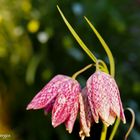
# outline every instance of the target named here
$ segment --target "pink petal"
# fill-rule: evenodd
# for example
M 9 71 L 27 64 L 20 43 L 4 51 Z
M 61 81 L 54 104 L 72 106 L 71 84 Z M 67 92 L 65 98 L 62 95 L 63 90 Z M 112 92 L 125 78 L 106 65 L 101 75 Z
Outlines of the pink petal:
M 108 95 L 110 91 L 107 89 L 109 89 L 108 80 L 101 72 L 95 72 L 97 73 L 93 73 L 95 74 L 91 77 L 93 82 L 91 83 L 93 83 L 92 86 L 93 98 L 95 106 L 95 108 L 99 114 L 101 118 L 105 121 L 107 121 L 110 113 L 110 102 L 109 98 L 110 99 Z
M 120 118 L 122 119 L 123 123 L 126 123 L 126 118 L 125 117 L 123 108 L 121 100 L 120 101 Z
M 78 101 L 74 103 L 72 111 L 71 111 L 69 116 L 65 123 L 66 129 L 66 131 L 67 129 L 69 133 L 71 133 L 73 129 L 74 123 L 76 119 L 79 107 L 79 105 Z
M 61 86 L 64 81 L 68 80 L 68 77 L 63 75 L 58 75 L 54 77 L 49 83 L 45 85 L 43 89 L 34 97 L 27 107 L 27 110 L 32 109 L 37 109 L 44 108 L 48 104 L 56 97 L 59 92 L 61 92 L 62 86 Z
M 64 94 L 60 94 L 58 95 L 53 107 L 52 112 L 52 124 L 55 128 L 56 127 L 62 123 L 66 120 L 69 114 L 68 113 L 68 109 L 66 104 L 67 100 L 66 96 Z
M 80 93 L 80 87 L 79 83 L 76 80 L 70 79 L 64 83 L 62 83 L 62 87 L 63 87 L 60 94 L 58 95 L 53 107 L 52 114 L 52 125 L 55 127 L 67 120 L 70 115 L 70 114 L 73 110 L 74 103 L 78 101 L 79 91 Z
M 100 71 L 96 72 L 92 75 L 90 77 L 87 82 L 88 97 L 92 112 L 92 114 L 95 114 L 94 113 L 95 112 L 104 120 L 107 121 L 109 116 L 110 108 L 110 103 L 107 91 L 107 88 L 105 84 L 101 73 L 99 72 Z M 94 121 L 97 122 L 98 122 L 98 117 L 97 120 Z M 95 118 L 94 115 L 93 116 L 94 118 L 95 120 Z M 93 111 L 94 109 L 95 111 L 93 112 Z
M 116 81 L 108 74 L 102 72 L 103 80 L 104 78 L 104 83 L 106 83 L 107 91 L 110 102 L 110 108 L 111 112 L 115 112 L 113 113 L 115 114 L 120 118 L 121 118 L 124 123 L 125 123 L 125 116 L 124 116 L 122 104 L 119 91 Z
M 89 103 L 87 102 L 83 102 L 85 101 L 84 98 L 84 94 L 82 97 L 82 94 L 79 94 L 79 98 L 80 108 L 80 130 L 79 134 L 82 140 L 86 137 L 84 136 L 89 137 L 90 136 L 89 131 L 90 133 L 90 126 L 91 126 L 90 122 L 91 124 L 90 119 L 88 113 L 88 111 L 86 112 L 86 109 L 88 110 L 90 109 L 88 109 L 89 107 L 87 104 Z M 86 107 L 88 106 L 88 107 L 87 109 Z M 87 114 L 88 116 L 86 116 Z
M 119 98 L 120 94 L 118 88 L 118 87 L 115 81 L 111 76 L 106 74 L 105 76 L 108 77 L 109 80 L 107 81 L 109 86 L 107 87 L 108 89 L 107 93 L 108 91 L 108 97 L 109 95 L 111 109 L 112 109 L 114 113 L 115 111 L 115 113 L 119 118 L 120 116 L 120 106 L 119 101 L 120 103 L 119 99 L 120 100 Z
M 84 103 L 84 107 L 86 116 L 87 126 L 90 128 L 93 121 L 93 118 L 91 110 L 88 99 L 87 93 L 87 89 L 85 88 L 84 88 L 81 93 L 83 98 Z
M 121 117 L 124 122 L 125 122 L 125 118 L 124 115 L 121 101 L 119 92 L 118 87 L 114 79 L 108 74 L 100 71 L 96 71 L 92 76 L 91 75 L 87 82 L 88 95 L 89 103 L 90 101 L 90 106 L 92 106 L 94 107 L 96 111 L 99 115 L 103 121 L 103 122 L 108 123 L 108 125 L 112 124 L 113 123 L 116 116 Z M 113 112 L 113 115 L 110 113 Z M 92 107 L 91 108 L 92 111 Z
M 44 109 L 44 112 L 46 116 L 52 109 L 54 104 L 54 103 L 56 99 L 55 97 L 52 101 L 51 99 L 51 102 L 48 104 L 47 105 Z

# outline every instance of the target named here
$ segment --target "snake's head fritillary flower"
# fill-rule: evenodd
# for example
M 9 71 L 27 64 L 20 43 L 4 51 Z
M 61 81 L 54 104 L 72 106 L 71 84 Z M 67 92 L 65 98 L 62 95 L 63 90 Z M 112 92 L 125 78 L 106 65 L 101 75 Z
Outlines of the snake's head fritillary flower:
M 86 84 L 87 90 L 87 94 L 91 110 L 93 117 L 96 123 L 100 122 L 99 121 L 99 118 L 108 126 L 113 124 L 115 120 L 116 117 L 121 118 L 124 123 L 125 123 L 125 118 L 123 109 L 119 91 L 118 87 L 113 77 L 112 78 L 109 74 L 99 71 L 99 70 L 90 76 L 90 77 L 87 81 L 87 86 Z
M 44 109 L 44 110 L 46 114 L 51 111 L 52 111 L 52 124 L 55 128 L 56 127 L 62 123 L 64 122 L 67 130 L 68 130 L 69 133 L 71 133 L 76 119 L 79 107 L 79 94 L 81 89 L 79 83 L 75 80 L 67 76 L 61 75 L 57 75 L 47 84 L 45 86 L 32 100 L 27 107 L 27 110 L 32 109 Z
M 85 136 L 88 137 L 90 136 L 90 129 L 93 122 L 94 121 L 93 118 L 92 114 L 88 100 L 87 91 L 86 86 L 82 91 L 80 95 L 79 93 L 80 112 L 80 130 L 79 134 L 81 138 L 81 140 L 84 140 Z

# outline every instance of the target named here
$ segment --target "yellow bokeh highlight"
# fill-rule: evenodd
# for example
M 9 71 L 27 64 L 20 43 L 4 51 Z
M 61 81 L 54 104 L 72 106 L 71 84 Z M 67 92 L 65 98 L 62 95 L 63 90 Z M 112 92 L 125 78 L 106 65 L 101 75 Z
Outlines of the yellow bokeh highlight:
M 33 33 L 37 32 L 40 26 L 40 22 L 37 20 L 33 20 L 29 21 L 29 23 L 27 24 L 27 28 L 29 32 Z
M 27 13 L 30 12 L 30 11 L 32 7 L 31 3 L 27 0 L 26 0 L 22 2 L 22 10 Z

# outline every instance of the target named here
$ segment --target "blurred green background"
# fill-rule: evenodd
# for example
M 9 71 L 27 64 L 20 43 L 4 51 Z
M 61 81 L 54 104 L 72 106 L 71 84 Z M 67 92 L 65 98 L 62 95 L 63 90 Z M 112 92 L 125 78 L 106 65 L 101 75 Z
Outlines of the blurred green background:
M 40 89 L 55 75 L 60 73 L 71 76 L 75 72 L 86 65 L 92 62 L 79 46 L 66 27 L 58 12 L 56 6 L 58 4 L 71 24 L 93 53 L 99 58 L 103 59 L 108 65 L 108 60 L 104 51 L 96 37 L 90 29 L 82 16 L 86 15 L 99 31 L 109 46 L 114 56 L 116 64 L 116 80 L 120 88 L 122 100 L 124 104 L 124 108 L 129 107 L 133 108 L 136 114 L 136 121 L 135 126 L 128 140 L 140 140 L 140 55 L 140 0 L 78 0 L 80 1 L 72 0 L 59 1 L 53 0 L 0 0 L 0 134 L 10 134 L 9 140 L 49 140 L 53 139 L 60 140 L 72 140 L 80 139 L 78 135 L 79 129 L 79 122 L 76 121 L 73 132 L 71 135 L 66 132 L 64 125 L 62 125 L 54 129 L 51 125 L 51 115 L 45 116 L 42 110 L 32 111 L 26 111 L 26 106 Z M 128 124 L 120 126 L 115 139 L 122 139 L 130 124 L 131 116 L 128 112 L 126 112 Z M 86 139 L 94 139 L 98 140 L 100 135 L 101 125 L 100 124 L 92 126 L 91 137 Z M 86 80 L 94 71 L 94 69 L 83 73 L 84 74 L 77 79 L 84 85 Z M 109 131 L 112 130 L 110 126 Z

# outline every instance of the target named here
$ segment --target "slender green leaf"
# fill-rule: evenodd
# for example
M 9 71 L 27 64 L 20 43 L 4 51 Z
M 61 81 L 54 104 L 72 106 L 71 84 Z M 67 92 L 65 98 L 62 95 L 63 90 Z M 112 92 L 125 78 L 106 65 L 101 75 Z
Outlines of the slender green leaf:
M 76 40 L 82 48 L 94 62 L 96 63 L 97 58 L 96 60 L 96 58 L 92 53 L 87 47 L 84 43 L 80 38 L 78 35 L 69 23 L 60 9 L 59 6 L 57 6 L 58 10 L 64 21 L 70 31 Z
M 113 77 L 114 77 L 115 73 L 115 64 L 113 56 L 108 46 L 105 42 L 103 38 L 101 36 L 96 29 L 89 20 L 85 17 L 84 17 L 87 22 L 91 28 L 94 32 L 101 43 L 107 54 L 109 59 L 110 65 L 110 72 Z

